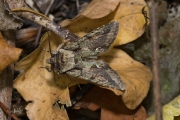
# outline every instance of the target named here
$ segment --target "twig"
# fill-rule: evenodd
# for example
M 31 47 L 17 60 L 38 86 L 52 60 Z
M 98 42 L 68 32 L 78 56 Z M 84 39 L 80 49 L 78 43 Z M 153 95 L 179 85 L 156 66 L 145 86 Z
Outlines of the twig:
M 56 24 L 45 17 L 39 13 L 35 11 L 33 12 L 30 11 L 26 12 L 28 11 L 24 11 L 22 10 L 28 9 L 32 10 L 24 3 L 18 3 L 18 1 L 16 0 L 7 0 L 8 4 L 9 2 L 9 7 L 12 9 L 10 10 L 14 10 L 19 13 L 16 15 L 23 17 L 36 23 L 52 31 L 61 37 L 67 40 L 74 41 L 78 39 L 78 36 L 74 35 L 74 34 L 67 30 L 66 30 L 59 25 Z M 19 11 L 15 10 L 18 9 Z
M 31 13 L 23 13 L 22 16 L 25 17 L 25 18 L 35 22 L 36 23 L 43 26 L 52 31 L 63 38 L 67 40 L 74 41 L 78 39 L 79 38 L 68 30 L 66 30 L 59 25 L 58 25 L 51 21 L 47 20 L 40 16 L 35 15 Z
M 23 12 L 21 13 L 22 17 L 26 17 L 25 18 L 35 22 L 36 23 L 43 26 L 52 31 L 61 37 L 67 40 L 73 41 L 78 39 L 78 37 L 72 33 L 70 31 L 66 30 L 59 25 L 58 25 L 53 22 L 46 19 L 41 16 L 36 15 L 31 13 Z
M 157 4 L 153 1 L 155 0 L 151 0 L 147 2 L 148 6 L 149 6 L 150 14 L 150 31 L 151 31 L 150 33 L 151 37 L 152 53 L 153 72 L 154 77 L 153 80 L 154 89 L 155 105 L 155 110 L 156 120 L 162 120 L 162 109 L 161 100 L 160 79 L 159 61 L 159 53 L 158 36 L 158 30 L 157 23 L 156 10 L 155 12 Z
M 15 116 L 16 115 L 12 112 L 0 101 L 0 106 L 5 113 L 7 114 L 15 120 L 20 120 Z
M 36 48 L 38 44 L 40 38 L 41 32 L 43 27 L 41 25 L 40 27 L 37 34 L 35 41 L 35 46 L 34 44 L 35 48 Z M 46 17 L 48 15 L 51 8 L 54 2 L 54 0 L 51 0 L 49 5 L 45 12 Z

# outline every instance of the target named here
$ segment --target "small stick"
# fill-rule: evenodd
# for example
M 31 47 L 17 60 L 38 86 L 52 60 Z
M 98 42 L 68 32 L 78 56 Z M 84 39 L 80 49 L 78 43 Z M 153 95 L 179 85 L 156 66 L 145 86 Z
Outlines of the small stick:
M 40 27 L 37 34 L 35 41 L 35 46 L 34 44 L 35 48 L 36 48 L 38 44 L 40 38 L 41 32 L 43 27 L 41 25 Z M 45 12 L 45 16 L 47 16 L 48 15 L 51 8 L 54 2 L 54 0 L 51 0 L 51 1 L 48 7 Z
M 77 13 L 78 15 L 79 11 L 79 0 L 76 0 Z
M 5 113 L 7 114 L 15 120 L 20 120 L 15 116 L 16 115 L 12 112 L 0 101 L 0 106 Z
M 158 36 L 158 30 L 157 23 L 156 10 L 155 12 L 157 4 L 157 2 L 156 4 L 154 0 L 150 0 L 147 2 L 150 12 L 150 30 L 151 40 L 152 52 L 152 56 L 153 72 L 153 80 L 154 92 L 154 96 L 155 110 L 156 120 L 162 120 L 162 111 L 161 96 L 160 81 L 160 77 L 159 60 L 159 53 Z
M 36 23 L 43 26 L 48 29 L 52 31 L 61 37 L 67 40 L 72 41 L 76 41 L 78 38 L 79 37 L 75 35 L 68 30 L 66 30 L 59 25 L 55 24 L 52 20 L 51 22 L 48 17 L 42 14 L 32 10 L 28 8 L 13 8 L 13 10 L 12 8 L 13 12 L 17 12 L 20 13 L 19 16 L 23 17 Z

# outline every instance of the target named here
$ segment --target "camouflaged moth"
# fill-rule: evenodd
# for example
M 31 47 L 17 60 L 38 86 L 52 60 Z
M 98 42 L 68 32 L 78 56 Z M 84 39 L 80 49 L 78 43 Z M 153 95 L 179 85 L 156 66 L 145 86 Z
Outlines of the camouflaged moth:
M 111 22 L 108 24 L 100 27 L 87 34 L 83 37 L 74 42 L 70 42 L 69 44 L 65 45 L 65 43 L 60 44 L 57 49 L 57 50 L 51 53 L 52 55 L 50 59 L 47 59 L 47 63 L 51 64 L 53 71 L 57 72 L 59 74 L 65 73 L 88 81 L 105 87 L 108 87 L 120 90 L 125 90 L 125 86 L 124 82 L 120 79 L 119 75 L 112 69 L 109 66 L 106 62 L 102 60 L 98 60 L 98 55 L 106 51 L 109 47 L 114 41 L 118 32 L 119 24 L 119 23 L 115 21 L 116 22 Z

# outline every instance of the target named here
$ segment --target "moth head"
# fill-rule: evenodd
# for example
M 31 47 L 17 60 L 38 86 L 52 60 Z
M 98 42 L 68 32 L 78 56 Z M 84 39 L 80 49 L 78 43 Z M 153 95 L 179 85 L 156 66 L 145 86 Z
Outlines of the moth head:
M 53 72 L 58 72 L 59 70 L 58 71 L 59 66 L 58 61 L 58 53 L 54 53 L 56 52 L 52 53 L 54 52 L 51 53 L 51 58 L 46 60 L 47 63 L 51 65 L 51 70 L 55 71 Z
M 46 60 L 47 63 L 50 64 L 54 64 L 56 60 L 54 59 L 56 58 L 52 57 L 51 58 Z

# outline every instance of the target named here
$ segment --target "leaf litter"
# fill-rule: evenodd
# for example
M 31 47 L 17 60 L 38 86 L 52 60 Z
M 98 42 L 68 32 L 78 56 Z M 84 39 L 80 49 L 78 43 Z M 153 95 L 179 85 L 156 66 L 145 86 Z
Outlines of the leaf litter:
M 9 65 L 17 61 L 18 60 L 20 55 L 22 51 L 22 49 L 16 48 L 13 46 L 8 44 L 3 37 L 1 33 L 0 36 L 0 73 Z
M 112 10 L 108 15 L 104 14 L 104 17 L 100 18 L 95 18 L 91 19 L 90 16 L 93 16 L 95 13 L 90 14 L 90 12 L 87 12 L 89 16 L 81 15 L 81 14 L 71 20 L 65 20 L 61 25 L 75 34 L 81 37 L 92 30 L 102 25 L 114 20 L 118 20 L 120 24 L 119 32 L 114 43 L 110 48 L 107 53 L 101 55 L 101 58 L 108 62 L 110 66 L 118 73 L 128 88 L 124 91 L 119 91 L 114 89 L 106 88 L 112 90 L 117 96 L 122 95 L 122 99 L 126 106 L 130 109 L 135 109 L 142 101 L 147 94 L 152 76 L 151 71 L 147 67 L 140 63 L 134 60 L 121 50 L 117 50 L 112 47 L 127 43 L 134 40 L 143 34 L 144 30 L 143 27 L 146 21 L 145 20 L 141 10 L 146 5 L 144 1 L 120 1 L 118 5 L 115 5 Z M 86 81 L 78 79 L 74 80 L 76 78 L 70 78 L 66 74 L 60 75 L 55 74 L 56 84 L 54 84 L 54 76 L 52 72 L 48 72 L 45 68 L 41 68 L 49 65 L 45 61 L 50 58 L 50 54 L 43 49 L 49 50 L 48 45 L 47 39 L 50 39 L 51 43 L 52 51 L 55 51 L 58 45 L 64 41 L 59 37 L 53 33 L 46 33 L 41 40 L 41 46 L 37 49 L 30 55 L 25 58 L 16 65 L 16 69 L 22 71 L 21 75 L 14 81 L 14 86 L 23 97 L 26 101 L 30 102 L 26 108 L 29 119 L 69 119 L 65 110 L 64 107 L 60 107 L 54 104 L 58 101 L 63 105 L 69 106 L 71 105 L 70 101 L 68 88 L 78 83 L 87 83 Z M 90 11 L 88 6 L 86 10 Z M 96 6 L 96 2 L 94 2 L 95 7 Z M 138 88 L 141 87 L 141 89 Z

